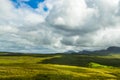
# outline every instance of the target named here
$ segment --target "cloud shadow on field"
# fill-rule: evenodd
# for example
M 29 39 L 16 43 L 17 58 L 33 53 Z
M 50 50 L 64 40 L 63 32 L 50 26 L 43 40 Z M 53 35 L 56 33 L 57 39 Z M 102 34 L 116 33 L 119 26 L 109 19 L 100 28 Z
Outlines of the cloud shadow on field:
M 42 62 L 38 62 L 38 63 L 49 64 L 55 64 L 64 65 L 77 66 L 88 67 L 88 64 L 92 62 L 97 63 L 103 65 L 116 67 L 120 67 L 120 59 L 112 58 L 105 58 L 101 57 L 91 56 L 77 55 L 63 55 L 60 57 L 56 57 L 44 60 Z

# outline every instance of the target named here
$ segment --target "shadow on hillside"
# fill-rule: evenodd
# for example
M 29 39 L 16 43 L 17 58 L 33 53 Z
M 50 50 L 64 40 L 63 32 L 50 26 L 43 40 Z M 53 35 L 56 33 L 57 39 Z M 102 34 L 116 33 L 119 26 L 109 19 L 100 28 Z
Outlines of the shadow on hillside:
M 33 55 L 30 56 L 34 57 L 53 57 L 57 55 L 58 54 L 37 54 Z
M 87 67 L 90 62 L 98 63 L 99 64 L 103 65 L 116 67 L 120 67 L 120 59 L 112 58 L 105 58 L 93 56 L 79 55 L 63 55 L 60 57 L 53 58 L 45 60 L 44 60 L 41 62 L 38 63 L 49 64 L 56 64 L 67 65 L 76 66 L 80 66 Z

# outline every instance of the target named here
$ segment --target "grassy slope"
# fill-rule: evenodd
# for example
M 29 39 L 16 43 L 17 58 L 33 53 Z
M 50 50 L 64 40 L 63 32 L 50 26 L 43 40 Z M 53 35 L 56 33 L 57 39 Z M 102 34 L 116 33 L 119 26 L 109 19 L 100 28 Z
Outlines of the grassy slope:
M 115 56 L 114 58 L 113 55 L 109 56 L 96 56 L 78 55 L 62 55 L 58 54 L 60 55 L 35 55 L 17 56 L 0 56 L 0 80 L 119 80 L 120 78 L 120 58 Z

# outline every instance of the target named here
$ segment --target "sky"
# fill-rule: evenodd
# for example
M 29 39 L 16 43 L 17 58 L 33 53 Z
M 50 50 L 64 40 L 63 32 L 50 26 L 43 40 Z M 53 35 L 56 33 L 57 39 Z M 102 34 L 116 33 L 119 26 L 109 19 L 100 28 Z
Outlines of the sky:
M 82 50 L 95 50 L 104 49 L 111 46 L 120 46 L 120 0 L 0 0 L 1 5 L 0 6 L 0 51 L 15 52 L 19 52 L 40 53 L 44 53 L 63 52 L 69 50 L 73 50 L 77 51 Z

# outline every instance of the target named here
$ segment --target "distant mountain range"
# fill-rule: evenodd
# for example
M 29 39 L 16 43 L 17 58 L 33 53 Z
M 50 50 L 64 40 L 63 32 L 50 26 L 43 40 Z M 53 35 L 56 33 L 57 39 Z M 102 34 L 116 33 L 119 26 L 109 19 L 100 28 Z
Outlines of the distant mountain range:
M 112 46 L 106 49 L 100 50 L 91 51 L 87 50 L 80 51 L 78 52 L 71 50 L 70 50 L 64 53 L 70 54 L 74 53 L 85 54 L 91 54 L 89 53 L 94 54 L 105 54 L 116 53 L 120 53 L 120 47 Z
M 120 54 L 120 47 L 115 46 L 111 46 L 111 47 L 106 48 L 108 49 L 99 50 L 91 51 L 87 50 L 79 51 L 70 50 L 63 53 L 64 54 L 79 54 L 92 55 L 92 54 L 95 55 L 95 54 L 98 55 L 107 55 L 112 53 L 116 54 Z M 13 52 L 0 52 L 0 55 L 26 55 L 27 53 L 23 53 Z M 33 54 L 31 53 L 29 53 L 29 54 Z M 35 54 L 35 53 L 34 52 L 34 54 Z M 38 53 L 37 52 L 37 54 L 38 54 Z M 52 52 L 52 54 L 53 54 L 53 53 Z

